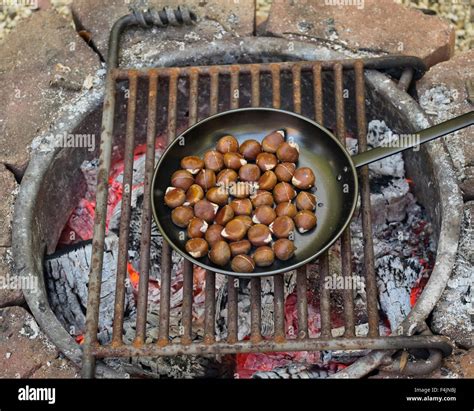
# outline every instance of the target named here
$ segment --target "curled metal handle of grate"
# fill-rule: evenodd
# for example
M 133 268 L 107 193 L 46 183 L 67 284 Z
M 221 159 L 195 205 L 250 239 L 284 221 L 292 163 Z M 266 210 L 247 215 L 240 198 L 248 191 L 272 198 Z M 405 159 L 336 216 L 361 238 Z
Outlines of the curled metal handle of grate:
M 164 27 L 169 26 L 192 25 L 197 19 L 196 14 L 188 9 L 186 6 L 178 6 L 175 10 L 169 7 L 165 7 L 159 11 L 153 8 L 147 9 L 145 10 L 138 7 L 131 7 L 131 10 L 138 24 L 144 28 L 148 28 L 152 26 Z

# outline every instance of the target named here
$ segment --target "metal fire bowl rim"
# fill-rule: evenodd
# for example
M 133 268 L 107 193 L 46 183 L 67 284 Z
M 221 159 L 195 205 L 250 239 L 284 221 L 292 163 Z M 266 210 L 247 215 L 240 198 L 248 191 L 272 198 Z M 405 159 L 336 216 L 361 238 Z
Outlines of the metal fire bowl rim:
M 58 147 L 47 151 L 33 150 L 30 161 L 20 186 L 20 190 L 15 204 L 12 239 L 12 250 L 16 274 L 22 276 L 34 276 L 38 278 L 39 289 L 35 290 L 24 290 L 26 301 L 40 327 L 62 353 L 78 365 L 81 365 L 82 352 L 81 347 L 63 327 L 49 306 L 43 268 L 44 242 L 39 236 L 35 215 L 36 199 L 41 188 L 41 182 L 60 150 Z M 434 307 L 446 285 L 453 267 L 457 250 L 462 212 L 462 199 L 455 175 L 453 166 L 442 139 L 425 145 L 428 154 L 433 160 L 434 173 L 442 183 L 441 189 L 441 225 L 437 253 L 437 263 L 428 283 L 416 304 L 402 325 L 399 332 L 411 335 L 422 325 Z M 288 52 L 288 39 L 261 37 L 248 37 L 214 42 L 212 49 L 204 45 L 194 47 L 188 51 L 185 58 L 180 51 L 161 52 L 151 64 L 156 67 L 180 65 L 186 62 L 191 65 L 206 57 L 220 56 L 225 65 L 226 56 L 232 57 L 232 53 L 260 55 L 291 55 L 294 59 L 305 60 L 324 60 L 348 57 L 340 53 L 312 43 L 293 40 L 293 50 Z M 80 125 L 89 113 L 100 108 L 104 98 L 103 77 L 101 83 L 90 91 L 84 92 L 77 100 L 73 101 L 61 112 L 48 130 L 39 134 L 35 140 L 40 139 L 51 133 L 55 135 L 73 130 Z M 381 94 L 393 99 L 394 105 L 403 100 L 404 105 L 398 105 L 399 109 L 410 121 L 413 126 L 419 129 L 425 128 L 433 123 L 417 103 L 405 92 L 401 90 L 385 75 L 375 71 L 366 70 L 366 82 Z M 384 353 L 374 352 L 372 368 L 376 368 L 375 358 L 380 362 Z M 98 375 L 111 376 L 111 374 L 98 366 Z
M 309 263 L 314 260 L 331 247 L 340 237 L 352 220 L 357 204 L 359 192 L 357 172 L 352 158 L 347 150 L 334 135 L 333 133 L 319 123 L 299 114 L 285 110 L 266 107 L 247 107 L 227 110 L 205 118 L 188 128 L 171 142 L 161 156 L 153 172 L 151 203 L 153 217 L 163 237 L 171 246 L 176 251 L 184 258 L 205 269 L 214 272 L 225 275 L 246 278 L 270 276 L 289 272 Z M 210 265 L 191 256 L 178 245 L 167 232 L 161 220 L 158 216 L 156 204 L 156 199 L 154 193 L 157 183 L 159 169 L 164 166 L 167 158 L 167 154 L 173 151 L 174 146 L 184 139 L 185 140 L 188 133 L 215 119 L 231 115 L 235 113 L 247 112 L 249 111 L 271 112 L 293 117 L 304 121 L 321 130 L 327 138 L 332 140 L 340 150 L 340 157 L 344 156 L 350 169 L 350 177 L 354 183 L 353 192 L 351 196 L 352 202 L 347 213 L 347 217 L 342 220 L 340 227 L 332 236 L 331 240 L 309 257 L 280 268 L 269 270 L 267 266 L 260 271 L 249 273 L 238 273 L 224 269 L 215 265 Z M 306 239 L 306 245 L 311 240 Z

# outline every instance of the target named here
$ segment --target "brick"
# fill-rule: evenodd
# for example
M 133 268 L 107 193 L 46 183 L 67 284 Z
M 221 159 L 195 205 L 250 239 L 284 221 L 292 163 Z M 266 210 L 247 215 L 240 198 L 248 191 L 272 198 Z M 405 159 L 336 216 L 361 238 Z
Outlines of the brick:
M 23 304 L 25 301 L 22 291 L 16 285 L 12 280 L 14 275 L 12 264 L 11 248 L 0 248 L 0 308 L 10 306 Z
M 270 16 L 266 28 L 268 34 L 276 36 L 287 36 L 291 35 L 304 36 L 325 42 L 331 41 L 345 49 L 352 51 L 371 51 L 375 53 L 401 54 L 417 56 L 423 59 L 428 66 L 447 60 L 454 54 L 455 31 L 446 21 L 438 17 L 425 15 L 420 11 L 397 4 L 390 0 L 363 0 L 363 8 L 356 7 L 359 2 L 352 2 L 357 5 L 336 6 L 330 5 L 326 1 L 316 0 L 273 0 Z

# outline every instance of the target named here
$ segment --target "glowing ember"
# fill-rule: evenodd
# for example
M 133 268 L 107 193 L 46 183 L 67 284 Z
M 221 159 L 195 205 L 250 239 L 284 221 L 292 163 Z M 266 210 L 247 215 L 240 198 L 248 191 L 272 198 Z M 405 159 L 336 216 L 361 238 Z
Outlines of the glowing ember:
M 133 288 L 137 289 L 138 288 L 139 280 L 139 272 L 136 271 L 133 267 L 131 263 L 127 263 L 127 268 L 129 276 L 130 282 L 132 284 Z
M 75 341 L 79 344 L 82 345 L 84 342 L 84 335 L 80 334 L 82 335 L 78 335 L 75 337 Z

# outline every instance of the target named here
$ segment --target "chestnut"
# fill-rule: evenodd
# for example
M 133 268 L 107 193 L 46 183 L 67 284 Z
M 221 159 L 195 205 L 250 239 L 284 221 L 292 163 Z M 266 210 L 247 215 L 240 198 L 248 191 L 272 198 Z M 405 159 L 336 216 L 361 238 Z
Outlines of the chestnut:
M 274 169 L 277 165 L 278 164 L 278 160 L 275 155 L 270 153 L 263 152 L 258 155 L 256 159 L 256 163 L 258 166 L 263 172 Z
M 241 273 L 249 273 L 254 271 L 255 267 L 255 263 L 251 257 L 247 255 L 241 254 L 239 254 L 232 259 L 231 263 L 231 267 L 234 272 Z
M 185 205 L 193 206 L 200 200 L 204 198 L 204 192 L 201 186 L 197 184 L 192 184 L 188 189 L 186 193 L 186 200 L 184 204 Z
M 230 185 L 229 188 L 229 193 L 233 196 L 239 199 L 246 198 L 252 195 L 257 191 L 258 187 L 258 183 L 252 182 L 239 181 L 239 182 Z
M 245 236 L 247 232 L 247 226 L 241 220 L 233 219 L 227 223 L 224 229 L 222 230 L 221 235 L 224 239 L 231 241 L 238 241 L 242 240 Z
M 309 211 L 315 210 L 316 206 L 316 196 L 310 193 L 305 191 L 302 191 L 297 195 L 296 200 L 296 205 L 299 210 L 311 210 Z
M 225 266 L 229 262 L 231 257 L 231 253 L 229 245 L 225 241 L 221 240 L 222 241 L 217 241 L 213 246 L 212 244 L 209 254 L 209 259 L 215 264 L 221 266 Z
M 212 170 L 216 172 L 224 168 L 224 162 L 222 153 L 219 152 L 215 150 L 208 150 L 204 155 L 204 163 L 206 168 Z
M 246 225 L 247 231 L 253 224 L 252 218 L 248 215 L 239 215 L 235 217 L 236 220 L 240 220 Z
M 197 174 L 195 182 L 205 191 L 216 185 L 216 176 L 214 171 L 209 169 L 203 169 Z
M 264 190 L 257 190 L 257 191 L 252 197 L 251 195 L 251 200 L 254 207 L 256 208 L 263 205 L 267 205 L 272 206 L 274 202 L 272 194 L 268 191 Z
M 260 267 L 266 267 L 272 265 L 274 261 L 275 257 L 274 251 L 273 251 L 271 247 L 267 246 L 261 246 L 256 249 L 254 255 L 253 253 L 253 258 L 255 262 L 256 265 Z
M 209 249 L 208 244 L 204 239 L 200 238 L 192 238 L 186 242 L 185 248 L 188 253 L 193 257 L 196 258 L 200 258 L 206 255 L 207 254 Z
M 276 217 L 276 213 L 272 207 L 267 205 L 262 205 L 264 206 L 257 207 L 255 211 L 254 212 L 252 220 L 255 224 L 262 224 L 269 225 L 274 221 Z
M 194 178 L 192 174 L 188 171 L 186 170 L 177 170 L 172 174 L 171 181 L 172 186 L 177 187 L 175 188 L 180 188 L 185 191 L 194 183 Z
M 259 167 L 255 164 L 247 164 L 242 166 L 239 170 L 239 178 L 240 176 L 241 181 L 248 182 L 257 182 L 260 177 L 261 173 Z
M 291 218 L 293 218 L 297 213 L 297 208 L 293 203 L 289 202 L 281 202 L 283 203 L 279 203 L 275 209 L 276 214 L 278 217 L 281 216 L 287 216 Z
M 206 199 L 213 203 L 214 203 L 220 206 L 227 204 L 229 196 L 225 187 L 221 186 L 217 187 L 213 187 L 208 190 L 206 194 Z
M 242 254 L 247 254 L 250 252 L 251 248 L 251 244 L 248 240 L 244 239 L 244 240 L 229 243 L 229 248 L 230 246 L 232 256 L 234 256 Z
M 273 192 L 273 196 L 274 200 L 277 204 L 283 202 L 288 202 L 292 200 L 296 196 L 296 192 L 295 191 L 291 185 L 285 182 L 280 182 L 274 187 Z
M 229 152 L 231 153 L 225 153 L 223 158 L 224 158 L 224 166 L 230 169 L 237 170 L 244 165 L 248 163 L 247 162 L 244 158 L 242 154 L 233 152 Z
M 278 158 L 281 162 L 286 162 L 295 163 L 298 161 L 299 155 L 299 148 L 297 144 L 293 142 L 284 142 L 279 145 L 277 149 L 276 154 Z
M 307 167 L 303 167 L 296 169 L 292 179 L 292 184 L 296 187 L 302 190 L 308 189 L 314 186 L 315 182 L 315 176 L 311 168 Z
M 269 227 L 272 233 L 278 238 L 287 238 L 293 234 L 295 226 L 293 219 L 287 216 L 279 216 L 271 223 Z
M 181 164 L 181 168 L 186 170 L 190 172 L 192 174 L 197 174 L 200 170 L 204 168 L 204 162 L 200 157 L 196 156 L 187 156 L 183 158 L 182 159 L 180 163 Z
M 218 224 L 214 224 L 209 226 L 205 234 L 205 238 L 208 243 L 211 247 L 216 243 L 223 240 L 221 233 L 224 227 Z
M 284 142 L 285 134 L 286 134 L 284 130 L 276 130 L 278 131 L 274 131 L 266 136 L 262 141 L 262 150 L 269 153 L 276 153 L 278 146 Z
M 278 239 L 273 245 L 273 250 L 277 259 L 284 261 L 285 261 L 289 259 L 293 256 L 296 249 L 294 243 L 286 238 L 281 238 L 283 239 Z
M 208 227 L 208 223 L 200 218 L 195 217 L 191 219 L 187 228 L 187 233 L 188 237 L 193 238 L 200 238 L 204 237 Z
M 288 162 L 284 162 L 279 164 L 278 164 L 274 170 L 278 180 L 284 182 L 290 182 L 293 176 L 296 169 L 296 165 L 293 163 Z
M 237 140 L 234 136 L 230 135 L 227 135 L 220 138 L 217 143 L 216 146 L 217 151 L 218 151 L 223 154 L 231 152 L 237 152 L 239 147 L 239 144 Z
M 274 172 L 270 170 L 264 172 L 261 176 L 258 181 L 259 188 L 263 190 L 272 190 L 277 183 L 278 181 L 276 176 Z
M 211 202 L 207 200 L 199 200 L 194 206 L 194 212 L 195 216 L 202 219 L 208 223 L 212 223 L 214 220 L 218 209 L 218 205 Z
M 186 195 L 183 189 L 172 187 L 168 187 L 165 194 L 164 199 L 165 204 L 169 207 L 171 208 L 175 208 L 181 205 L 185 202 L 186 196 Z
M 297 228 L 300 233 L 304 233 L 308 231 L 309 231 L 315 227 L 317 223 L 317 219 L 315 214 L 311 211 L 307 210 L 303 210 L 299 212 L 298 212 L 294 218 L 294 221 Z
M 236 171 L 228 168 L 220 171 L 217 176 L 216 183 L 218 185 L 226 187 L 230 186 L 233 183 L 237 182 L 238 178 L 238 175 Z
M 248 233 L 248 238 L 252 245 L 257 246 L 261 246 L 266 245 L 272 241 L 272 236 L 269 227 L 263 224 L 256 224 L 249 228 Z
M 183 228 L 188 226 L 189 223 L 194 216 L 194 213 L 192 208 L 188 206 L 178 206 L 178 207 L 172 210 L 171 215 L 172 222 L 176 225 Z
M 224 225 L 234 218 L 234 212 L 231 206 L 226 204 L 218 211 L 215 218 L 215 222 L 220 225 Z
M 250 200 L 251 199 L 245 198 L 243 199 L 234 199 L 230 204 L 236 216 L 237 215 L 250 215 L 252 211 L 252 204 Z
M 251 139 L 252 140 L 247 140 L 243 142 L 240 146 L 239 151 L 244 157 L 247 160 L 255 161 L 257 156 L 261 151 L 261 146 L 259 142 L 255 140 Z

